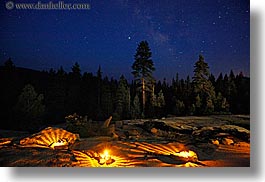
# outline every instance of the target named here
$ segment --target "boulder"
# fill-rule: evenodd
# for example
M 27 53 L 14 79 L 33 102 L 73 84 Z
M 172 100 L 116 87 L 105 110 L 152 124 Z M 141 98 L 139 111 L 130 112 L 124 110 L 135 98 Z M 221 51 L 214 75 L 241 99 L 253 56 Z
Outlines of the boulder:
M 115 134 L 115 126 L 116 125 L 112 124 L 110 125 L 106 128 L 103 128 L 98 131 L 98 135 L 105 136 L 112 136 L 113 134 L 114 132 Z
M 218 147 L 219 146 L 209 143 L 196 143 L 196 145 L 186 145 L 185 147 L 190 150 L 194 151 L 197 155 L 199 160 L 203 161 L 204 160 L 212 160 L 214 157 L 216 150 Z
M 231 145 L 235 142 L 233 140 L 228 138 L 224 138 L 222 141 L 223 144 L 226 145 Z
M 138 130 L 134 129 L 130 130 L 128 130 L 129 136 L 135 136 L 139 135 L 139 134 Z
M 125 130 L 130 130 L 134 128 L 132 125 L 123 125 L 122 129 Z
M 219 141 L 214 139 L 210 141 L 212 142 L 211 143 L 215 145 L 219 145 Z
M 245 141 L 249 141 L 250 137 L 250 131 L 244 128 L 238 126 L 232 125 L 224 125 L 220 126 L 217 126 L 203 127 L 192 132 L 192 135 L 196 138 L 202 140 L 214 138 L 223 138 L 232 137 L 240 139 Z
M 119 137 L 115 132 L 114 134 L 113 132 L 112 137 L 114 140 L 118 140 L 119 138 Z
M 151 133 L 156 134 L 157 134 L 158 130 L 156 128 L 152 128 L 151 131 Z
M 103 127 L 104 128 L 108 128 L 110 123 L 112 119 L 112 116 L 111 116 L 104 122 Z
M 214 132 L 215 128 L 214 130 L 214 127 L 201 127 L 203 128 L 193 131 L 192 135 L 196 135 L 194 136 L 198 135 L 196 136 L 203 135 L 209 135 L 209 134 Z
M 220 127 L 225 133 L 228 133 L 236 137 L 245 141 L 250 141 L 250 131 L 242 127 L 241 127 L 234 125 L 224 125 Z
M 200 129 L 196 130 L 192 132 L 192 135 L 197 142 L 207 142 L 210 140 L 208 139 L 216 138 L 215 135 L 220 132 L 219 131 L 216 127 L 203 127 Z
M 250 145 L 250 144 L 246 142 L 238 142 L 234 144 L 234 146 L 241 147 L 248 147 L 249 149 Z
M 123 124 L 123 121 L 116 121 L 115 123 L 115 127 L 120 128 L 122 128 Z

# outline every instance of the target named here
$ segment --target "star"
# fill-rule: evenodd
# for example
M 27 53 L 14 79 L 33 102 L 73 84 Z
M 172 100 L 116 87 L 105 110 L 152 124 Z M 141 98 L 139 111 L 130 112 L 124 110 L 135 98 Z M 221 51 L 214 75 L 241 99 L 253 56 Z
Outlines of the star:
M 131 40 L 131 36 L 128 36 L 128 40 Z

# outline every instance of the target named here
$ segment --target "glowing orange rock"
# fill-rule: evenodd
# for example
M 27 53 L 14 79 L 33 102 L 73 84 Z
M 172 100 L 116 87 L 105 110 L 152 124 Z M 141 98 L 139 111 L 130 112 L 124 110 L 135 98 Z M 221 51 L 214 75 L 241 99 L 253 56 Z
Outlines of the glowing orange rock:
M 177 156 L 178 159 L 186 162 L 196 162 L 198 161 L 198 157 L 196 153 L 194 151 L 188 150 L 190 151 L 183 151 L 176 153 L 173 154 L 173 156 L 171 155 L 173 158 L 174 155 L 176 159 Z
M 54 148 L 52 149 L 62 146 L 68 146 L 72 144 L 78 139 L 80 139 L 78 134 L 74 134 L 65 130 L 60 128 L 55 128 L 49 127 L 43 130 L 38 133 L 34 134 L 31 136 L 20 140 L 20 144 L 23 145 L 34 145 L 38 147 L 45 147 Z

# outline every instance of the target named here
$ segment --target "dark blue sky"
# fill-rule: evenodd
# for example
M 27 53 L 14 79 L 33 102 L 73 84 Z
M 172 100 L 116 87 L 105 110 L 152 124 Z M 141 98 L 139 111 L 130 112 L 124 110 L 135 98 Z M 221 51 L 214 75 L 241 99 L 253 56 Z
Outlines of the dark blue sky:
M 156 0 L 150 1 L 110 0 L 106 1 L 96 0 L 65 0 L 64 3 L 89 3 L 91 7 L 89 10 L 21 10 L 15 9 L 7 10 L 5 6 L 7 1 L 0 1 L 0 64 L 11 57 L 16 66 L 42 70 L 56 69 L 62 65 L 68 72 L 75 61 L 80 64 L 82 71 L 91 72 L 95 74 L 100 64 L 104 75 L 113 76 L 117 78 L 122 74 L 131 80 L 131 65 L 133 64 L 135 51 L 139 42 L 143 40 L 148 40 L 153 55 L 152 57 L 156 70 L 154 74 L 157 79 L 167 78 L 171 80 L 178 71 L 181 78 L 192 74 L 194 64 L 201 53 L 210 66 L 210 70 L 216 77 L 220 72 L 229 73 L 232 68 L 236 74 L 241 71 L 249 77 L 250 57 L 250 12 L 248 0 Z M 27 0 L 15 1 L 29 3 L 39 1 Z M 59 1 L 51 1 L 55 4 Z M 44 3 L 50 1 L 40 1 Z

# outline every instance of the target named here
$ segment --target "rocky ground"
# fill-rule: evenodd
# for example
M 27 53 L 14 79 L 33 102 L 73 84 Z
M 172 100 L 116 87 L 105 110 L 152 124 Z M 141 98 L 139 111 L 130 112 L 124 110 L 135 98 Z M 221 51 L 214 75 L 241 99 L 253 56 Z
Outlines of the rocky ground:
M 237 115 L 227 115 L 219 116 L 191 117 L 177 117 L 149 120 L 108 121 L 106 127 L 106 122 L 102 125 L 105 129 L 109 127 L 111 131 L 109 136 L 100 136 L 85 138 L 80 138 L 79 136 L 65 130 L 63 125 L 58 128 L 48 128 L 31 136 L 25 132 L 4 131 L 0 131 L 0 166 L 38 166 L 61 167 L 226 167 L 230 166 L 239 167 L 246 167 L 250 166 L 250 120 L 249 116 Z

